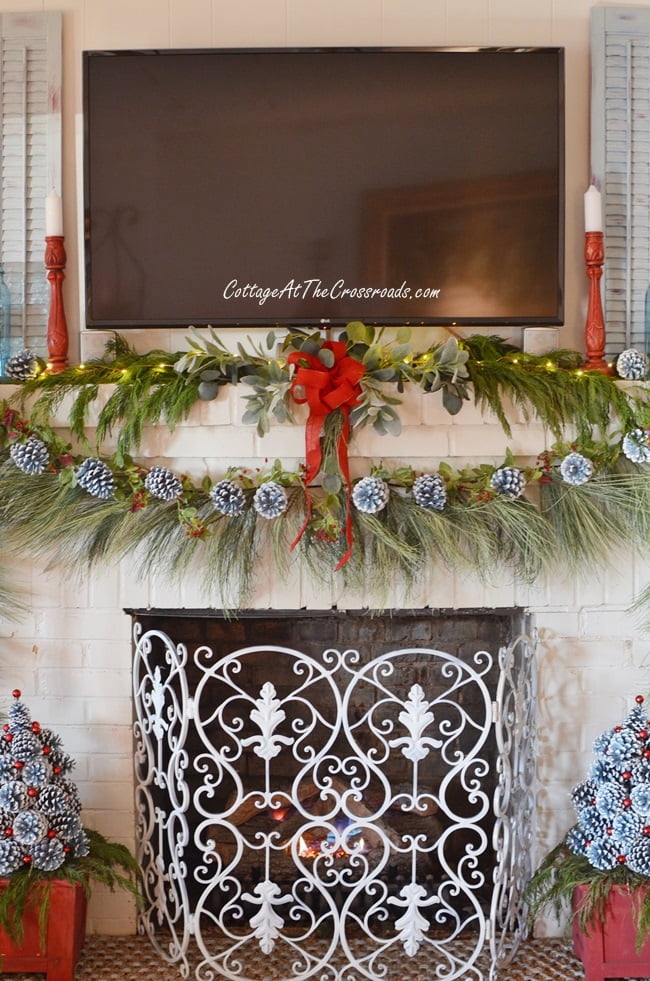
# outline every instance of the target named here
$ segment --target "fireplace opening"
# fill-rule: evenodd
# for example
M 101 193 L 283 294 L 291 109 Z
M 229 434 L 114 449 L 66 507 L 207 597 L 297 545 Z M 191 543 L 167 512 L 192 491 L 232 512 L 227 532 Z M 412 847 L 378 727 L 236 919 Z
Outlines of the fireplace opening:
M 504 657 L 529 624 L 520 610 L 398 611 L 379 617 L 364 612 L 252 611 L 233 620 L 212 611 L 133 611 L 138 839 L 149 903 L 143 915 L 144 927 L 173 961 L 187 956 L 178 931 L 179 917 L 199 943 L 209 967 L 230 978 L 233 963 L 247 964 L 246 950 L 275 959 L 284 945 L 289 958 L 302 957 L 300 977 L 313 977 L 323 966 L 314 949 L 320 942 L 340 953 L 371 937 L 380 952 L 396 943 L 414 963 L 430 958 L 450 943 L 470 934 L 475 949 L 496 932 L 485 925 L 504 914 L 495 910 L 496 869 L 503 863 L 503 742 L 494 723 L 501 701 L 512 715 L 510 687 L 504 701 Z M 364 964 L 365 977 L 382 976 L 375 962 Z M 265 978 L 282 978 L 287 965 L 271 973 L 267 962 Z

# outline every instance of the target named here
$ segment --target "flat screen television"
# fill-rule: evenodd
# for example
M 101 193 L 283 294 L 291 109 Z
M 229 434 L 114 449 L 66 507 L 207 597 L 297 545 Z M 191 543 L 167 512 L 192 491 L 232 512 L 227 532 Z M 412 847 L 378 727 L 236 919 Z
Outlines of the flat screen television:
M 94 51 L 84 52 L 84 154 L 86 305 L 89 328 L 109 328 L 205 325 L 339 325 L 358 319 L 375 324 L 545 325 L 563 323 L 564 145 L 564 80 L 562 48 L 504 49 L 401 48 Z

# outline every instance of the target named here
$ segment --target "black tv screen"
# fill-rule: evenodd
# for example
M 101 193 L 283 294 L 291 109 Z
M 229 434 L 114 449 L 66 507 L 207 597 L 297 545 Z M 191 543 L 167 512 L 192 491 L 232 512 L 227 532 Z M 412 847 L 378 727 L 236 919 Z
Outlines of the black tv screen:
M 558 48 L 492 49 L 238 49 L 84 52 L 86 309 L 88 327 L 114 327 L 345 323 L 357 319 L 376 324 L 542 325 L 563 323 L 563 50 Z

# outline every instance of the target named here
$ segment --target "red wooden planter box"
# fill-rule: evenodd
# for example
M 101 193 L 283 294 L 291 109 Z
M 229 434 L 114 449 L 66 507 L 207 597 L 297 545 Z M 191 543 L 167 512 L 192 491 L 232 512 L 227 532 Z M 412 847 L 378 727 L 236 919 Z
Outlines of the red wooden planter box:
M 49 896 L 49 911 L 46 929 L 43 936 L 36 905 L 29 907 L 23 918 L 24 934 L 21 942 L 17 944 L 12 942 L 6 932 L 0 926 L 0 975 L 11 973 L 45 973 L 48 981 L 74 981 L 75 966 L 85 938 L 87 899 L 82 886 L 62 880 L 54 880 L 50 883 Z M 0 891 L 7 883 L 7 879 L 0 879 Z
M 585 972 L 585 981 L 603 981 L 610 979 L 633 977 L 650 977 L 650 941 L 637 953 L 635 945 L 636 930 L 632 905 L 640 900 L 621 887 L 614 887 L 611 892 L 603 922 L 596 922 L 587 935 L 580 931 L 576 917 L 573 921 L 573 940 L 575 952 L 582 962 Z M 587 886 L 579 886 L 574 893 L 574 910 L 579 909 L 587 890 Z

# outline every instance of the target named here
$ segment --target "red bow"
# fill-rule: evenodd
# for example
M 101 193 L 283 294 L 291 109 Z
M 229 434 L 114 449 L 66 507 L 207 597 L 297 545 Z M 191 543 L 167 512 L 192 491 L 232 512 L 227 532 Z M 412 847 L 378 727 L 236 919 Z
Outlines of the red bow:
M 306 456 L 305 486 L 309 486 L 319 473 L 322 461 L 321 438 L 326 417 L 334 410 L 340 410 L 343 415 L 343 424 L 337 445 L 339 467 L 347 486 L 348 492 L 346 523 L 346 538 L 349 547 L 335 569 L 340 569 L 350 558 L 352 546 L 352 530 L 350 501 L 351 487 L 348 458 L 348 445 L 350 432 L 349 412 L 358 402 L 361 391 L 359 381 L 367 369 L 361 363 L 347 354 L 347 348 L 345 342 L 328 340 L 323 343 L 322 348 L 331 351 L 334 356 L 334 364 L 329 368 L 316 356 L 300 351 L 293 351 L 288 358 L 288 363 L 298 365 L 290 389 L 295 401 L 300 404 L 307 403 L 310 411 L 305 430 Z M 302 537 L 311 515 L 311 498 L 307 492 L 307 517 L 291 548 L 295 547 Z

